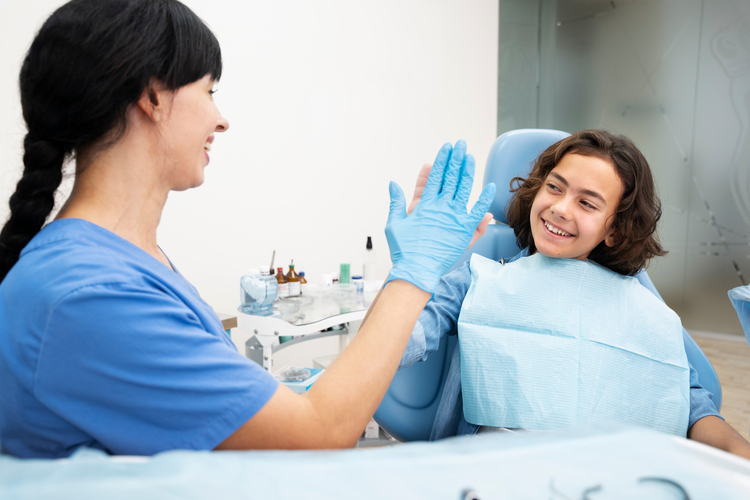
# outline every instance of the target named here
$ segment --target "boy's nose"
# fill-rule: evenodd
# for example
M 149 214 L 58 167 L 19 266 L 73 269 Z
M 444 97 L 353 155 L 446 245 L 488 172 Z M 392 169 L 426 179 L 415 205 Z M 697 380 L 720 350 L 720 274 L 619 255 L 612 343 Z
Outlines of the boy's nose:
M 553 214 L 562 219 L 568 219 L 568 209 L 567 204 L 563 202 L 559 202 L 558 204 L 552 205 L 550 209 Z

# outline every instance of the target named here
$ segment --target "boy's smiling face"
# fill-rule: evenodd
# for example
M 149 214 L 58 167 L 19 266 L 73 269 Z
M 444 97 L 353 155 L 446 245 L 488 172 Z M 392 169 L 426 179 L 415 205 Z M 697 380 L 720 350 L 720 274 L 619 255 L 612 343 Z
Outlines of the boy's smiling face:
M 587 259 L 592 250 L 603 241 L 609 246 L 613 246 L 614 240 L 612 225 L 616 211 L 624 190 L 622 182 L 617 175 L 614 167 L 610 162 L 596 157 L 567 153 L 562 158 L 547 176 L 532 204 L 530 218 L 532 235 L 537 250 L 548 257 L 562 258 Z

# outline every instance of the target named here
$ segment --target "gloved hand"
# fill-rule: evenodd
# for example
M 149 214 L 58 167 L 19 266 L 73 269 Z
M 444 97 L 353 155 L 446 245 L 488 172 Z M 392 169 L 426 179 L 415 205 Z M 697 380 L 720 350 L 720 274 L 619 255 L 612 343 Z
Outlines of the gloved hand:
M 441 277 L 465 251 L 471 241 L 475 229 L 484 216 L 495 195 L 495 184 L 486 185 L 471 212 L 467 214 L 466 207 L 473 183 L 475 161 L 472 155 L 466 153 L 466 142 L 459 139 L 454 148 L 448 143 L 441 148 L 434 163 L 422 196 L 415 210 L 407 217 L 405 199 L 402 189 L 394 182 L 390 183 L 390 212 L 385 231 L 390 250 L 393 267 L 386 282 L 398 279 L 409 281 L 423 290 L 433 293 Z
M 413 212 L 420 200 L 428 179 L 432 167 L 432 163 L 425 163 L 420 170 L 415 187 L 412 200 L 407 208 L 407 216 Z M 486 232 L 488 226 L 494 217 L 492 213 L 487 212 L 475 230 L 471 241 L 469 244 L 468 249 L 470 249 Z

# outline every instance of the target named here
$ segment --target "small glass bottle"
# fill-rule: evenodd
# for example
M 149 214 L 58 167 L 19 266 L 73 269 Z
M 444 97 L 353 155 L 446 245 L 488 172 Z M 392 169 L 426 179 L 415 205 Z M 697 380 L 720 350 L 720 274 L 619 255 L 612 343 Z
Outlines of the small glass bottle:
M 286 276 L 289 286 L 289 297 L 296 297 L 300 295 L 300 282 L 299 275 L 295 272 L 294 267 L 293 260 L 289 267 L 289 271 Z
M 363 280 L 375 280 L 377 272 L 376 269 L 376 255 L 373 249 L 372 240 L 372 236 L 367 237 L 366 247 L 363 258 Z
M 247 274 L 241 278 L 242 313 L 263 316 L 270 316 L 272 313 L 273 303 L 277 296 L 278 288 L 277 280 L 270 273 L 270 268 L 267 266 L 263 266 L 258 269 L 250 269 Z
M 287 280 L 283 272 L 283 268 L 278 266 L 275 276 L 277 280 L 278 286 L 278 297 L 280 299 L 289 297 L 289 285 Z
M 301 271 L 300 273 L 299 271 L 300 285 L 300 293 L 303 294 L 307 293 L 308 287 L 308 283 L 305 277 L 305 272 Z

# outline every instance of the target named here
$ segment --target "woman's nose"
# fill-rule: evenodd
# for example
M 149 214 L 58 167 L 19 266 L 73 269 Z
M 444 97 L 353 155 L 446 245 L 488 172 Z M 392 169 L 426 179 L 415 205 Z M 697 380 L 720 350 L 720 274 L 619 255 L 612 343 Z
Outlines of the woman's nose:
M 219 112 L 217 125 L 215 129 L 216 132 L 224 132 L 229 129 L 229 124 L 228 120 L 222 116 Z

